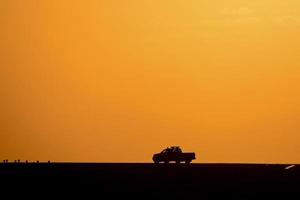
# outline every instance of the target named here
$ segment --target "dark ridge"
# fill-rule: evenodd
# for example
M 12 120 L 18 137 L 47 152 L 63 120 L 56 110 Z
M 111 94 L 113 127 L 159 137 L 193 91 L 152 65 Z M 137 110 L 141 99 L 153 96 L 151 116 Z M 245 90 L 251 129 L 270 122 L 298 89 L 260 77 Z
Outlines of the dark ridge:
M 79 195 L 89 195 L 135 197 L 180 197 L 184 198 L 194 196 L 212 198 L 234 198 L 241 199 L 290 197 L 289 196 L 299 196 L 297 191 L 300 185 L 300 165 L 286 164 L 193 164 L 177 164 L 173 163 L 167 164 L 137 163 L 41 163 L 0 163 L 0 179 L 2 183 L 6 183 L 1 187 L 6 190 L 29 191 L 39 191 L 51 196 L 56 194 Z

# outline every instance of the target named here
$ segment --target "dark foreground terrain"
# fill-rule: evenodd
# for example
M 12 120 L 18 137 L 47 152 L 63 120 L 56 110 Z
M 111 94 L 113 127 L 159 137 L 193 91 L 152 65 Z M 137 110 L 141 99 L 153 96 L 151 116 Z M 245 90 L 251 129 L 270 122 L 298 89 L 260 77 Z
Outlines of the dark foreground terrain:
M 299 199 L 300 195 L 300 166 L 280 165 L 248 164 L 192 164 L 188 165 L 182 164 L 128 164 L 124 163 L 120 164 L 112 163 L 71 163 L 4 163 L 0 165 L 0 178 L 2 191 L 13 191 L 10 196 L 18 195 L 29 196 L 46 195 L 43 197 L 58 197 L 62 195 L 72 196 L 97 197 L 120 197 L 124 199 L 128 197 L 148 198 L 156 197 L 161 198 L 182 197 L 185 199 L 189 197 L 197 197 L 197 199 L 219 199 L 223 198 L 236 199 L 246 199 L 279 198 L 286 199 L 290 197 L 294 199 Z

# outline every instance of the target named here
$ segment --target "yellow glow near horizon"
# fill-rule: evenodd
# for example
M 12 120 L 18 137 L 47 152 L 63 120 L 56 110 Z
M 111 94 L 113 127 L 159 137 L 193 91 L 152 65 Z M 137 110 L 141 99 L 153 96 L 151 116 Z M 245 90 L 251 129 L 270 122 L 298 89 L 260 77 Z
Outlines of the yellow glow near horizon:
M 195 151 L 199 162 L 244 162 L 299 163 L 300 119 L 300 2 L 296 0 L 235 0 L 225 1 L 193 0 L 141 1 L 137 0 L 87 1 L 66 1 L 4 0 L 0 4 L 0 158 L 16 159 L 68 161 L 135 162 L 151 162 L 151 154 L 169 145 L 181 145 L 185 151 Z

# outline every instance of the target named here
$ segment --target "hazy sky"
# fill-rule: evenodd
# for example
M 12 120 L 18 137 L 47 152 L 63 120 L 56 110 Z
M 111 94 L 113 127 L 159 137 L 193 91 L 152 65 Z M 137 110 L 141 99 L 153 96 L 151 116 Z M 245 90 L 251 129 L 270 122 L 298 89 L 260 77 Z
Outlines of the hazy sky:
M 105 0 L 1 0 L 0 6 L 0 158 L 15 159 L 67 161 L 132 162 L 151 162 L 152 154 L 169 145 L 180 145 L 186 151 L 196 151 L 198 162 L 247 162 L 300 163 L 300 0 Z

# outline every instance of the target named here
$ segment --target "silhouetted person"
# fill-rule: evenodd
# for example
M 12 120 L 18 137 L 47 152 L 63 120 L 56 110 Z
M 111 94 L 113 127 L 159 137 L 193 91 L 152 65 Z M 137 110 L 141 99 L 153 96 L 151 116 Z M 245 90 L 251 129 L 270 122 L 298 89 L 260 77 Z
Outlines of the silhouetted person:
M 28 160 L 26 160 L 25 163 L 28 163 Z
M 39 163 L 39 160 L 37 160 L 37 163 Z
M 166 152 L 170 152 L 171 150 L 168 146 L 166 149 Z
M 18 163 L 20 163 L 20 159 L 18 159 Z
M 48 160 L 48 163 L 50 163 L 50 160 Z

